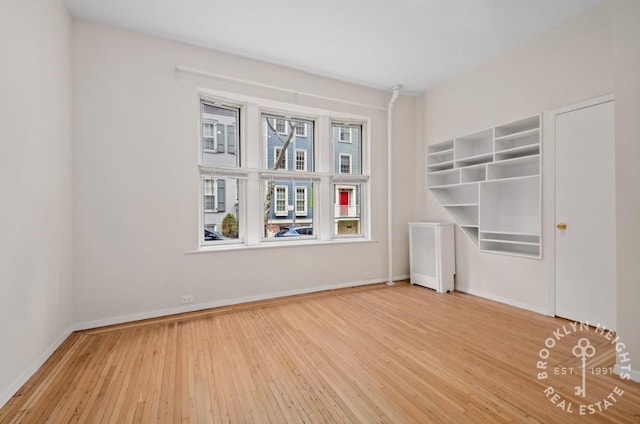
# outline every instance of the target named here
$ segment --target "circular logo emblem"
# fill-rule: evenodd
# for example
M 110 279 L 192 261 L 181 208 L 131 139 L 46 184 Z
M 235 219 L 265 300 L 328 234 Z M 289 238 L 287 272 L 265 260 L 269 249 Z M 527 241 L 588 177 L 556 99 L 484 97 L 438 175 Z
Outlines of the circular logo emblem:
M 544 345 L 539 351 L 536 365 L 538 381 L 543 382 L 545 386 L 543 394 L 552 405 L 570 414 L 583 415 L 591 415 L 604 412 L 613 407 L 625 392 L 615 384 L 617 376 L 614 376 L 613 364 L 617 361 L 619 366 L 619 378 L 630 379 L 631 364 L 626 346 L 614 332 L 599 324 L 595 328 L 588 323 L 572 322 L 555 329 L 544 341 Z

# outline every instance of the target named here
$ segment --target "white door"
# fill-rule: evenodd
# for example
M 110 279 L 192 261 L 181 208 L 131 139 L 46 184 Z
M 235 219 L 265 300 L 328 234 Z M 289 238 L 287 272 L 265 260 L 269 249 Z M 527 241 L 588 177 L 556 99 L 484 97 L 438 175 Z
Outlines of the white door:
M 595 325 L 599 323 L 611 329 L 616 329 L 615 211 L 614 136 L 614 101 L 609 101 L 555 115 L 556 180 L 555 203 L 556 207 L 555 254 L 555 311 L 558 316 Z

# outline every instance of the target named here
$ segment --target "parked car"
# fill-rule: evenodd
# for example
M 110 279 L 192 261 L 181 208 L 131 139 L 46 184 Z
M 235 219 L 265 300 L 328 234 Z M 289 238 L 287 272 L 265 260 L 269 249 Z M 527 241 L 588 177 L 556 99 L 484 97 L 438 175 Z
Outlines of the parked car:
M 207 229 L 204 229 L 204 241 L 225 240 L 229 238 L 216 231 L 212 231 Z
M 313 226 L 296 226 L 294 227 L 284 227 L 279 231 L 275 235 L 275 237 L 291 237 L 305 235 L 309 236 L 313 234 Z

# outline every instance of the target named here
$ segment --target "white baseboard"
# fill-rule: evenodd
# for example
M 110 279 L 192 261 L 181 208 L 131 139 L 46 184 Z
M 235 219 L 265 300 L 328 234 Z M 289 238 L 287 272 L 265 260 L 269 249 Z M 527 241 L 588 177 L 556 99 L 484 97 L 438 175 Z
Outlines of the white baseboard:
M 620 364 L 616 363 L 614 367 L 614 373 L 620 375 L 625 374 L 629 374 L 631 380 L 640 383 L 640 372 L 632 369 L 631 370 L 627 370 L 627 369 L 623 370 Z
M 105 319 L 78 323 L 73 326 L 74 331 L 84 330 L 118 324 L 171 315 L 202 310 L 251 302 L 303 294 L 374 284 L 386 282 L 386 279 L 373 279 L 364 281 L 321 286 L 317 286 L 308 288 L 283 291 L 223 300 L 195 304 L 165 309 L 109 318 Z
M 0 395 L 0 409 L 4 406 L 18 391 L 40 368 L 63 342 L 69 337 L 74 330 L 74 326 L 72 325 L 63 332 L 39 357 Z
M 527 304 L 503 297 L 480 291 L 466 287 L 462 287 L 456 286 L 455 290 L 484 298 L 513 306 L 519 308 L 524 309 L 535 312 L 540 314 L 547 315 L 548 311 L 546 307 L 541 307 Z

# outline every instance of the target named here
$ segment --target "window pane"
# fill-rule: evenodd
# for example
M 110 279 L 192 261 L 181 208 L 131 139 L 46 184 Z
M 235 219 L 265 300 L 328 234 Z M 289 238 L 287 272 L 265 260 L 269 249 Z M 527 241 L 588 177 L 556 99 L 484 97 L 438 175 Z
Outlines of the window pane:
M 268 239 L 281 238 L 289 238 L 294 239 L 300 236 L 313 236 L 313 191 L 314 183 L 304 181 L 276 181 L 264 181 L 264 202 L 265 220 L 264 237 Z
M 334 123 L 333 128 L 333 149 L 334 173 L 345 174 L 353 174 L 358 175 L 362 174 L 361 164 L 362 162 L 362 125 L 346 125 Z M 349 142 L 345 142 L 348 133 Z
M 239 180 L 231 178 L 208 178 L 203 181 L 203 191 L 204 195 L 203 210 L 203 238 L 204 244 L 213 244 L 225 241 L 229 241 L 238 240 L 240 227 L 239 216 Z
M 300 149 L 296 150 L 296 171 L 306 171 L 306 151 L 304 150 L 298 150 Z
M 334 229 L 333 233 L 336 235 L 363 235 L 361 211 L 361 184 L 334 184 Z
M 274 116 L 263 115 L 262 120 L 265 137 L 264 144 L 267 155 L 263 168 L 272 170 L 277 169 L 313 172 L 313 155 L 314 145 L 313 132 L 314 121 L 292 120 L 288 120 L 272 117 Z M 281 131 L 283 126 L 287 130 L 285 134 Z M 284 149 L 284 153 L 280 156 L 281 149 Z M 302 132 L 299 128 L 304 128 L 304 135 Z
M 295 122 L 295 135 L 301 137 L 306 137 L 307 132 L 306 131 L 306 124 L 303 122 L 298 122 Z
M 225 107 L 211 104 L 202 100 L 201 105 L 202 139 L 202 165 L 208 165 L 234 167 L 240 166 L 239 157 L 236 153 L 238 149 L 239 108 Z

